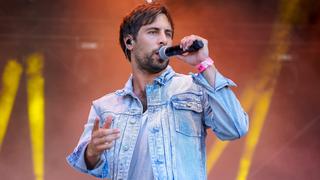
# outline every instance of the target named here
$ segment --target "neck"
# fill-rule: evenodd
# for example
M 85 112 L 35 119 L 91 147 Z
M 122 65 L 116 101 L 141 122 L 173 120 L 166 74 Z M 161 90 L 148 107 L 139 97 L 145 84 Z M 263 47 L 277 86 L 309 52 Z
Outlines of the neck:
M 154 79 L 160 75 L 164 71 L 162 71 L 158 73 L 151 73 L 141 70 L 137 68 L 132 68 L 133 78 L 133 89 L 135 94 L 137 95 L 141 94 L 145 94 L 145 89 L 147 84 L 151 84 L 154 80 Z
M 138 68 L 136 64 L 135 64 L 133 60 L 131 64 L 132 66 L 132 71 L 133 77 L 132 81 L 134 94 L 138 97 L 143 107 L 143 112 L 145 112 L 147 108 L 147 101 L 145 89 L 146 89 L 147 84 L 151 84 L 157 76 L 158 77 L 162 72 L 162 71 L 158 73 L 150 73 L 145 71 Z

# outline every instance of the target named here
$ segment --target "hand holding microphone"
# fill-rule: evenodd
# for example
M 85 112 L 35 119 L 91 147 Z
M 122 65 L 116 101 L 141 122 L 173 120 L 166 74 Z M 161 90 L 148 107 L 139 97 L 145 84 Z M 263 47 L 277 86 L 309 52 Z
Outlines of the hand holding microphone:
M 193 52 L 197 51 L 203 47 L 204 46 L 203 42 L 199 40 L 195 40 L 190 47 L 185 50 L 184 50 L 178 45 L 170 47 L 166 46 L 162 46 L 159 50 L 159 55 L 162 60 L 166 60 L 170 58 L 169 57 L 177 55 L 181 55 L 187 52 Z
M 181 40 L 180 45 L 172 46 L 173 47 L 164 46 L 159 49 L 159 53 L 160 59 L 164 60 L 168 60 L 169 57 L 174 56 L 193 66 L 195 66 L 200 63 L 205 59 L 209 57 L 208 45 L 208 41 L 205 39 L 199 36 L 194 35 L 190 35 L 185 37 Z

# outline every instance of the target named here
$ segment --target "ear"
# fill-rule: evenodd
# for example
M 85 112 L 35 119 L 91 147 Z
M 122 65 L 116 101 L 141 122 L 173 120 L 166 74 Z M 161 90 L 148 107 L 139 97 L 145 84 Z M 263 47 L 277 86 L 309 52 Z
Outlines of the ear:
M 132 50 L 133 49 L 134 41 L 132 36 L 130 35 L 126 36 L 124 39 L 124 43 L 126 47 L 128 50 Z

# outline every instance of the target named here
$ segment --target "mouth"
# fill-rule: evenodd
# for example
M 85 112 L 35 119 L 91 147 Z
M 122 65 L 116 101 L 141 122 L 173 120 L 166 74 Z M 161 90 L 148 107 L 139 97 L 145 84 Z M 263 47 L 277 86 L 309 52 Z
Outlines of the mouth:
M 161 47 L 159 47 L 159 48 L 153 51 L 153 53 L 156 57 L 158 61 L 162 63 L 162 62 L 166 61 L 162 59 L 160 57 L 159 51 Z
M 159 49 L 155 50 L 154 50 L 153 54 L 154 54 L 159 58 L 160 57 L 159 54 Z

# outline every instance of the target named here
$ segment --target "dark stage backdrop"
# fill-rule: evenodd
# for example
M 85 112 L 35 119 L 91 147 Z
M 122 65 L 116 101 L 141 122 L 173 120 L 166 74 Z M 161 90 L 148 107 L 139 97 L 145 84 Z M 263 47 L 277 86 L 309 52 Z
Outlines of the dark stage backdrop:
M 263 180 L 278 179 L 285 180 L 320 180 L 320 132 L 320 83 L 320 38 L 319 1 L 315 0 L 178 0 L 163 1 L 170 8 L 175 24 L 175 33 L 174 42 L 178 43 L 182 37 L 193 33 L 209 39 L 210 54 L 220 72 L 234 81 L 239 86 L 233 89 L 250 116 L 250 131 L 243 139 L 230 142 L 220 142 L 210 130 L 207 139 L 207 159 L 208 179 L 227 180 Z M 80 1 L 72 0 L 1 0 L 0 5 L 0 176 L 0 180 L 65 180 L 69 179 L 86 180 L 95 178 L 76 172 L 68 166 L 65 159 L 76 145 L 86 120 L 92 100 L 118 89 L 122 88 L 130 74 L 130 65 L 123 55 L 118 42 L 118 32 L 122 17 L 143 0 L 84 0 Z M 173 58 L 170 63 L 177 72 L 184 73 L 195 72 L 195 69 Z

